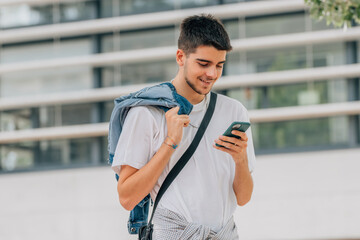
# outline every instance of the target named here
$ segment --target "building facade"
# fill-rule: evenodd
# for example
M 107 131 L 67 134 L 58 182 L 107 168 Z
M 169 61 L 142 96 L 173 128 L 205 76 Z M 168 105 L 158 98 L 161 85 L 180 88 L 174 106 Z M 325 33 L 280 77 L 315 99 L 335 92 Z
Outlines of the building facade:
M 222 20 L 231 37 L 233 51 L 229 53 L 222 77 L 215 86 L 216 91 L 239 100 L 248 108 L 253 128 L 255 149 L 257 154 L 268 154 L 286 152 L 300 152 L 324 149 L 359 148 L 360 123 L 359 118 L 360 111 L 359 84 L 360 69 L 359 58 L 360 28 L 355 24 L 347 30 L 335 29 L 323 22 L 312 20 L 302 0 L 283 1 L 197 0 L 160 0 L 152 1 L 138 0 L 40 1 L 25 0 L 21 1 L 0 1 L 0 173 L 107 165 L 107 131 L 114 98 L 152 84 L 171 80 L 175 76 L 177 69 L 175 58 L 179 24 L 184 17 L 195 14 L 212 13 Z

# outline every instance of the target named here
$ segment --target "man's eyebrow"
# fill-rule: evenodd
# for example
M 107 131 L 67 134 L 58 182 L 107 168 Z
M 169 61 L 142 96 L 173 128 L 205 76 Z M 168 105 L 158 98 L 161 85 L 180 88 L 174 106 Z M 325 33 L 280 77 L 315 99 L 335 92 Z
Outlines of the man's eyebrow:
M 195 59 L 202 62 L 212 63 L 213 62 L 208 60 L 197 58 Z M 222 64 L 226 62 L 226 60 L 218 62 L 218 64 Z

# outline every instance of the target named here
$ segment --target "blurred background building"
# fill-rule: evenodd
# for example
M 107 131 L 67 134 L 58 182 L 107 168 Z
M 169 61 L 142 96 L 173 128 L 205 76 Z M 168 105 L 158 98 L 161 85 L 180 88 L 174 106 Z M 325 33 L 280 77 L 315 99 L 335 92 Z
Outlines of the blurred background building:
M 110 176 L 109 180 L 114 185 L 113 176 L 107 167 L 107 131 L 114 98 L 137 90 L 152 84 L 171 80 L 177 72 L 175 57 L 180 20 L 187 16 L 202 13 L 211 13 L 221 18 L 231 37 L 233 51 L 229 53 L 222 77 L 215 86 L 216 91 L 239 100 L 248 108 L 251 119 L 256 153 L 259 157 L 258 164 L 265 182 L 272 179 L 262 164 L 268 159 L 281 159 L 272 165 L 271 171 L 278 169 L 281 175 L 286 170 L 286 158 L 294 158 L 294 164 L 302 165 L 314 156 L 320 160 L 337 156 L 332 162 L 335 169 L 343 168 L 350 170 L 339 175 L 323 175 L 318 171 L 313 173 L 314 181 L 327 177 L 334 182 L 350 173 L 348 181 L 338 185 L 338 189 L 360 181 L 353 170 L 360 166 L 355 160 L 360 160 L 360 95 L 359 77 L 360 73 L 360 27 L 355 25 L 347 30 L 335 29 L 325 23 L 312 20 L 302 0 L 247 1 L 235 0 L 57 0 L 2 0 L 0 4 L 0 176 L 1 186 L 17 191 L 19 195 L 0 197 L 0 211 L 4 211 L 0 223 L 0 237 L 2 230 L 6 239 L 17 239 L 8 224 L 20 216 L 3 205 L 18 201 L 32 195 L 32 189 L 47 183 L 61 172 L 49 170 L 67 169 L 77 177 L 66 183 L 56 180 L 64 194 L 57 192 L 63 201 L 67 187 L 74 189 L 73 196 L 77 190 L 89 187 L 80 175 L 101 181 L 102 176 Z M 326 237 L 318 228 L 312 235 L 297 235 L 296 230 L 286 235 L 262 235 L 250 230 L 244 239 L 258 236 L 263 239 L 290 239 Z M 327 237 L 360 237 L 360 232 L 351 228 L 349 236 L 341 232 Z M 64 239 L 83 239 L 84 235 L 70 231 L 68 235 L 59 235 Z M 41 195 L 47 189 L 55 186 L 43 186 L 34 191 Z M 359 200 L 360 196 L 355 190 L 360 190 L 357 186 L 348 190 Z M 24 190 L 18 189 L 27 181 L 34 183 Z M 106 209 L 112 212 L 117 207 L 102 208 L 99 202 L 98 211 Z M 325 160 L 317 165 L 320 170 L 328 164 Z M 89 195 L 82 195 L 85 201 L 96 189 L 89 190 Z M 348 220 L 353 224 L 357 215 L 351 215 Z M 107 231 L 105 226 L 100 229 L 93 227 L 101 237 L 100 230 Z M 352 162 L 341 163 L 347 160 L 341 156 L 347 156 Z M 38 224 L 52 224 L 42 219 Z M 301 185 L 302 179 L 300 174 L 296 181 Z M 354 206 L 355 198 L 351 198 L 350 206 Z M 116 196 L 116 185 L 111 188 Z M 77 197 L 74 201 L 83 206 Z M 249 212 L 247 216 L 254 216 L 254 212 Z M 25 233 L 18 238 L 24 239 Z M 128 239 L 126 235 L 119 239 Z M 107 221 L 104 215 L 103 223 Z

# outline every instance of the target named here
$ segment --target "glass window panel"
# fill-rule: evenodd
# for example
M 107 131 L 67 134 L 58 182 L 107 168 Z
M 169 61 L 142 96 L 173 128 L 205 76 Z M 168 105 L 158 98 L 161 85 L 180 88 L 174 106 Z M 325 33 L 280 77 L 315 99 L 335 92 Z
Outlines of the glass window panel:
M 232 75 L 248 73 L 261 72 L 281 71 L 283 70 L 300 69 L 308 67 L 322 67 L 327 66 L 342 65 L 346 63 L 345 51 L 345 47 L 344 43 L 327 43 L 323 44 L 319 44 L 307 47 L 303 46 L 277 49 L 266 49 L 261 51 L 237 52 L 231 52 L 228 56 L 226 65 L 227 75 Z
M 347 101 L 347 82 L 345 79 L 340 80 L 304 83 L 276 86 L 271 86 L 267 88 L 267 98 L 269 107 L 279 107 L 301 105 L 310 105 L 327 103 L 336 102 L 343 102 Z
M 240 31 L 239 20 L 234 20 L 232 21 L 225 21 L 223 22 L 226 29 L 228 33 L 230 39 L 237 39 L 241 38 L 240 35 Z
M 121 81 L 120 66 L 106 66 L 108 67 L 103 67 L 101 72 L 102 76 L 102 87 L 108 87 L 117 86 L 121 85 Z
M 305 18 L 303 13 L 301 14 L 294 14 L 264 17 L 246 19 L 246 36 L 247 38 L 264 36 L 273 35 L 286 34 L 290 33 L 305 32 Z
M 114 16 L 118 16 L 118 14 L 113 14 L 113 0 L 101 0 L 100 3 L 100 9 L 101 13 L 100 13 L 102 18 L 106 18 Z M 117 1 L 119 0 L 115 0 Z
M 358 41 L 357 44 L 357 51 L 358 49 L 357 54 L 357 62 L 360 62 L 360 41 Z
M 144 13 L 155 12 L 171 10 L 174 10 L 174 0 L 154 0 L 150 1 L 144 0 L 121 0 L 119 5 L 120 9 L 120 15 L 126 15 Z
M 306 48 L 302 46 L 298 47 L 287 48 L 277 49 L 268 49 L 260 51 L 252 51 L 246 53 L 247 61 L 247 70 L 246 68 L 247 73 L 260 72 L 279 71 L 284 70 L 304 68 L 306 67 Z
M 264 123 L 253 123 L 253 129 L 254 143 L 256 150 L 261 151 L 292 150 L 308 148 L 314 148 L 336 146 L 336 147 L 347 146 L 349 145 L 349 122 L 347 116 L 338 116 L 338 117 L 311 119 L 278 122 Z
M 195 8 L 199 7 L 206 6 L 216 5 L 220 3 L 220 0 L 180 0 L 179 2 L 180 8 L 184 8 L 182 9 L 189 8 Z
M 91 104 L 79 104 L 67 105 L 49 106 L 45 106 L 37 108 L 28 109 L 14 110 L 4 111 L 0 113 L 0 131 L 12 131 L 29 129 L 36 128 L 42 128 L 60 126 L 74 125 L 81 124 L 86 124 L 90 123 L 95 122 L 96 118 L 94 111 L 96 106 L 95 102 Z M 109 121 L 111 112 L 107 112 L 108 118 L 106 121 Z
M 62 109 L 62 115 L 61 113 L 62 121 L 62 125 L 66 125 L 83 124 L 91 123 L 92 121 L 92 110 L 94 109 L 94 105 L 92 104 L 75 104 L 71 105 L 63 105 L 61 109 Z
M 126 64 L 122 65 L 121 70 L 121 79 L 122 85 L 128 85 L 142 83 L 160 82 L 169 81 L 173 79 L 176 74 L 177 70 L 177 65 L 175 60 L 166 60 L 168 61 L 154 62 L 138 63 L 130 64 Z
M 89 164 L 93 162 L 92 150 L 91 152 L 93 141 L 96 139 L 70 139 L 72 140 L 68 140 L 70 147 L 70 157 L 71 163 L 82 164 L 87 163 Z
M 88 2 L 72 2 L 60 4 L 60 8 L 61 22 L 77 21 L 84 20 L 95 19 L 96 17 L 96 8 L 95 1 L 90 1 Z
M 101 139 L 103 152 L 103 155 L 100 161 L 100 163 L 107 164 L 108 164 L 109 154 L 107 150 L 108 148 L 108 137 L 102 137 Z
M 10 73 L 2 75 L 0 82 L 0 97 L 20 96 L 24 96 L 42 93 L 46 93 L 64 91 L 68 91 L 91 88 L 93 84 L 92 81 L 92 69 L 88 66 L 81 66 L 77 67 L 69 67 L 58 69 L 43 69 L 32 71 Z M 82 39 L 78 40 L 72 40 L 53 43 L 42 43 L 19 45 L 4 47 L 0 56 L 0 63 L 30 62 L 37 60 L 44 60 L 58 58 L 62 58 L 74 56 L 81 56 L 91 54 L 91 43 L 89 39 Z
M 262 93 L 261 88 L 255 88 L 246 87 L 242 88 L 228 90 L 226 91 L 226 95 L 230 97 L 238 100 L 249 110 L 254 109 L 261 108 L 261 99 Z
M 337 43 L 326 43 L 313 45 L 313 66 L 316 67 L 330 66 L 341 65 L 346 64 L 346 54 L 345 43 L 341 42 Z
M 327 24 L 325 19 L 319 20 L 318 20 L 311 18 L 311 27 L 312 31 L 316 31 L 325 30 L 334 29 L 334 26 L 331 24 L 327 25 Z M 310 17 L 309 15 L 308 17 Z
M 31 6 L 24 4 L 20 5 L 6 6 L 2 6 L 0 9 L 0 28 L 6 28 L 21 27 L 35 25 L 48 24 L 52 23 L 52 5 L 40 6 Z
M 57 140 L 34 142 L 27 142 L 3 145 L 0 146 L 0 171 L 9 171 L 29 169 L 37 169 L 41 168 L 73 166 L 81 164 L 87 164 L 91 165 L 94 161 L 92 154 L 92 151 L 89 151 L 97 140 L 94 138 L 82 138 L 80 139 L 71 139 Z
M 270 108 L 291 106 L 304 105 L 310 105 L 340 102 L 346 102 L 348 98 L 347 85 L 347 80 L 343 79 L 339 79 L 337 80 L 326 80 L 318 82 L 301 83 L 285 85 L 268 86 L 265 88 L 246 88 L 232 89 L 227 91 L 227 95 L 240 101 L 249 109 L 258 109 L 270 107 Z
M 358 126 L 357 127 L 358 131 L 357 136 L 357 145 L 360 146 L 360 115 L 357 115 L 358 121 L 357 122 Z M 359 91 L 360 93 L 360 88 Z
M 226 4 L 231 3 L 248 2 L 246 1 L 258 1 L 256 0 L 222 0 L 222 2 Z
M 105 108 L 104 112 L 105 116 L 105 120 L 103 120 L 107 122 L 110 121 L 111 114 L 114 107 L 114 102 L 112 101 L 107 102 L 105 104 Z
M 176 44 L 175 37 L 175 31 L 173 27 L 168 29 L 163 29 L 153 30 L 138 32 L 122 34 L 120 36 L 120 50 L 138 49 L 156 47 L 169 46 L 173 46 Z
M 57 105 L 59 106 L 44 106 L 39 108 L 39 126 L 42 128 L 58 126 L 61 126 L 61 106 Z
M 116 46 L 116 44 L 114 44 L 115 38 L 113 35 L 106 35 L 101 38 L 101 52 L 109 52 L 118 51 L 119 48 L 115 48 Z
M 173 26 L 172 28 L 160 29 L 149 30 L 132 32 L 128 33 L 121 33 L 118 36 L 114 35 L 106 36 L 102 38 L 102 52 L 109 52 L 123 50 L 128 50 L 150 48 L 157 47 L 172 46 L 176 45 L 175 36 L 175 30 Z
M 29 109 L 20 109 L 22 110 L 18 110 L 4 111 L 0 112 L 0 124 L 1 122 L 0 129 L 2 131 L 11 131 L 28 129 L 32 128 L 33 122 L 32 124 L 31 117 L 31 110 Z
M 226 58 L 226 62 L 224 68 L 224 73 L 227 75 L 234 75 L 245 74 L 249 72 L 251 73 L 256 71 L 253 69 L 251 69 L 252 65 L 249 65 L 245 62 L 247 62 L 247 53 L 245 52 L 231 51 L 233 52 L 228 53 Z
M 82 56 L 87 55 L 92 53 L 92 47 L 90 39 L 78 39 L 76 40 L 70 40 L 54 42 L 39 43 L 25 44 L 19 44 L 8 46 L 2 47 L 0 57 L 0 63 L 4 64 L 5 63 L 28 62 L 38 60 L 43 60 L 61 58 L 69 57 L 74 56 Z
M 103 87 L 108 87 L 120 85 L 128 85 L 146 83 L 160 82 L 169 81 L 175 77 L 177 70 L 177 65 L 175 60 L 164 60 L 166 61 L 125 64 L 115 67 L 107 67 L 103 69 L 102 74 L 103 83 Z
M 27 72 L 4 74 L 0 80 L 0 97 L 29 96 L 37 94 L 47 93 L 62 92 L 87 89 L 92 88 L 92 68 L 84 66 L 86 67 L 75 67 L 59 69 L 55 70 L 51 69 Z
M 25 169 L 31 168 L 33 167 L 35 163 L 35 159 L 33 151 L 32 151 L 25 147 L 0 146 L 0 171 L 6 172 L 11 171 Z
M 60 21 L 63 22 L 76 21 L 92 19 L 96 18 L 96 1 L 82 1 L 80 2 L 74 2 L 49 4 L 45 5 L 30 5 L 22 4 L 11 6 L 5 6 L 0 8 L 0 28 L 9 28 L 31 26 L 35 25 L 50 24 L 57 21 L 54 12 L 60 12 Z
M 161 11 L 174 10 L 174 2 L 177 0 L 154 0 L 150 1 L 144 0 L 100 0 L 101 8 L 101 17 L 109 17 L 123 15 L 127 15 L 145 13 L 157 12 Z

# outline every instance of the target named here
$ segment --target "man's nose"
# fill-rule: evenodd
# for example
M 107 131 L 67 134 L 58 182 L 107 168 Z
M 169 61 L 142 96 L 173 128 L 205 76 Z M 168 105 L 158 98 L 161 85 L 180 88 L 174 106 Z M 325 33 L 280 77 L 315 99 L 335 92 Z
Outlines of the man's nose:
M 212 79 L 216 79 L 217 75 L 217 72 L 216 67 L 211 67 L 207 69 L 206 74 L 207 78 Z

